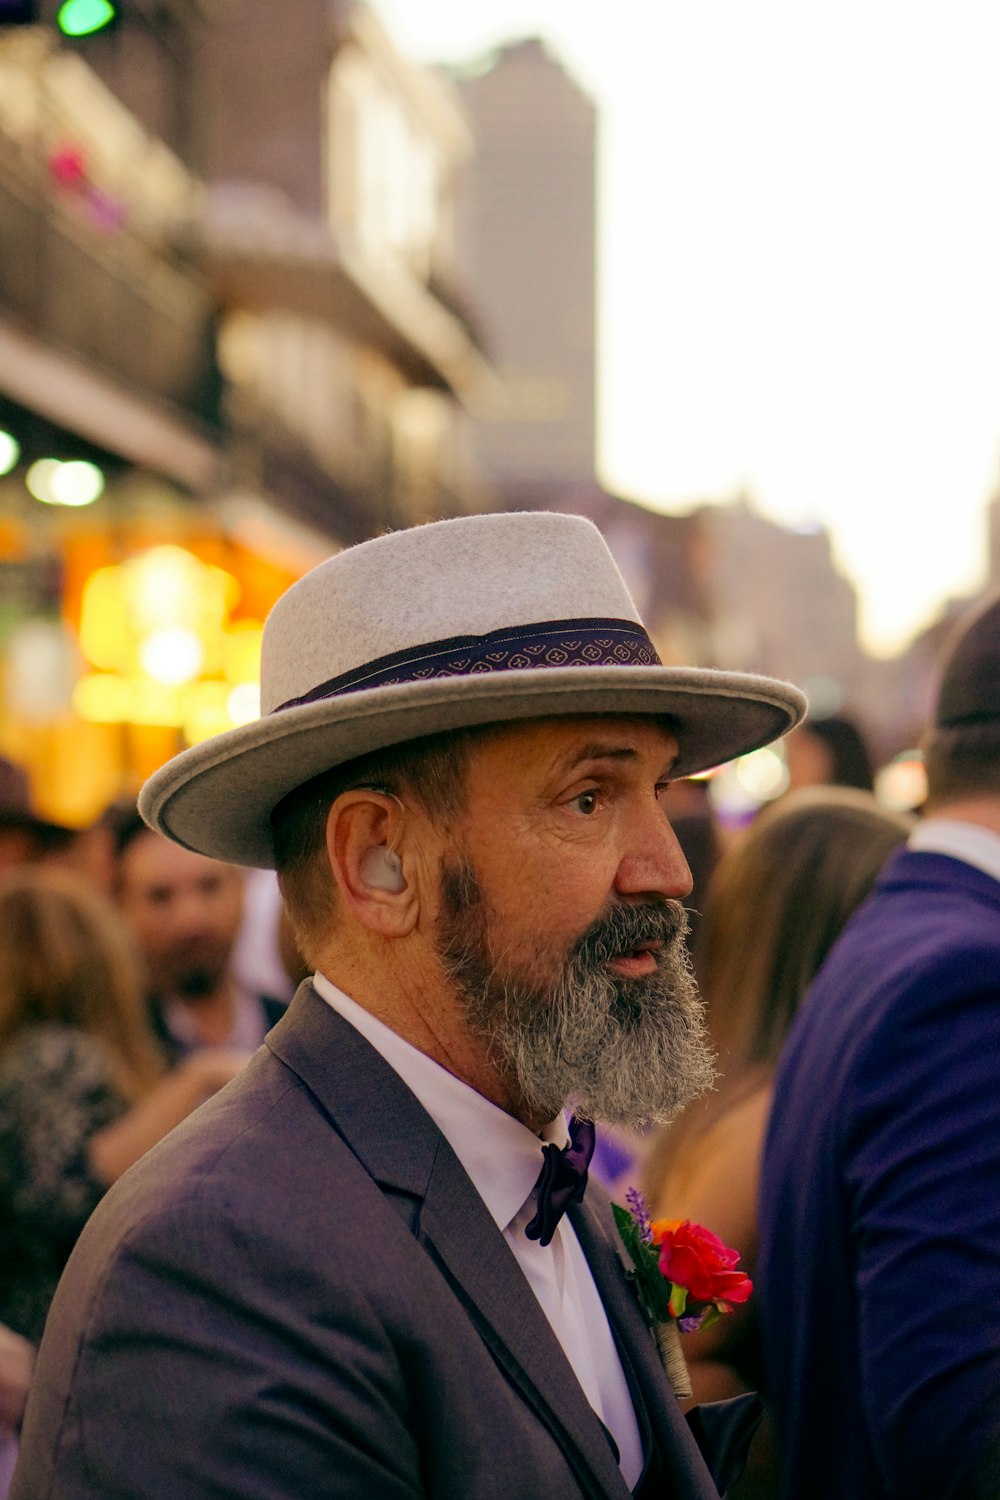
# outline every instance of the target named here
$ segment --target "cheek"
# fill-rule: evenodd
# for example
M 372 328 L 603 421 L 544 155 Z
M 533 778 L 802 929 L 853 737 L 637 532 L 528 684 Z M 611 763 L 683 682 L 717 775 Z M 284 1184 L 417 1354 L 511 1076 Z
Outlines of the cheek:
M 491 935 L 495 953 L 507 951 L 522 957 L 541 954 L 563 955 L 606 909 L 613 889 L 613 873 L 609 876 L 596 858 L 592 861 L 537 860 L 532 864 L 526 861 L 515 877 L 506 882 L 504 888 L 491 896 Z
M 146 946 L 155 947 L 164 932 L 169 926 L 165 913 L 158 909 L 139 908 L 133 910 L 130 920 L 138 938 Z
M 235 934 L 239 928 L 242 916 L 241 902 L 226 897 L 219 902 L 215 909 L 215 918 L 217 927 L 222 931 L 228 934 Z
M 573 911 L 601 910 L 613 892 L 619 861 L 617 841 L 599 836 L 600 830 L 585 828 L 578 838 L 561 840 L 546 850 L 546 855 L 538 860 L 539 883 L 544 885 L 553 901 L 568 914 Z

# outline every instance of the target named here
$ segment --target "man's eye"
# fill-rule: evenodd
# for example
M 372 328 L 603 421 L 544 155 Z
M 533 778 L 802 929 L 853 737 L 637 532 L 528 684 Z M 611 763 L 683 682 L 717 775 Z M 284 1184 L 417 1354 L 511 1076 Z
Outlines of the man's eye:
M 579 812 L 585 815 L 590 815 L 597 810 L 599 803 L 599 793 L 595 790 L 589 790 L 579 794 L 573 799 L 573 803 Z

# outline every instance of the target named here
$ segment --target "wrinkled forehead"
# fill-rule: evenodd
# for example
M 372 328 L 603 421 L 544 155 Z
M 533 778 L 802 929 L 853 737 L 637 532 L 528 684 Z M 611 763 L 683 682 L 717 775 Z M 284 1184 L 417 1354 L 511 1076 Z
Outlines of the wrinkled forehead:
M 672 762 L 680 752 L 676 725 L 669 716 L 636 715 L 565 715 L 515 721 L 487 727 L 479 743 L 488 748 L 491 744 L 502 745 L 514 753 L 519 749 L 528 752 L 541 746 L 570 755 L 585 753 L 590 748 L 596 754 L 605 749 L 630 749 Z
M 465 764 L 466 802 L 477 799 L 495 779 L 501 779 L 514 790 L 530 791 L 584 767 L 606 761 L 633 767 L 641 774 L 655 780 L 668 779 L 680 751 L 672 723 L 661 717 L 644 716 L 582 715 L 523 720 L 491 727 L 473 739 Z

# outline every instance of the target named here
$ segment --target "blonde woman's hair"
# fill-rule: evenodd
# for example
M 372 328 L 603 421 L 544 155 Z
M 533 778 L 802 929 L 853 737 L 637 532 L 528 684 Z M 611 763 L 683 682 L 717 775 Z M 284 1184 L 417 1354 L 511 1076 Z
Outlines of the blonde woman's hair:
M 848 919 L 871 890 L 889 855 L 905 842 L 914 820 L 908 815 L 884 810 L 869 791 L 824 785 L 796 790 L 765 809 L 718 863 L 709 886 L 696 957 L 699 979 L 708 1008 L 709 1026 L 725 1073 L 747 1064 L 774 1065 L 802 998 Z
M 163 1071 L 163 1062 L 148 1023 L 141 967 L 115 907 L 104 896 L 85 885 L 79 876 L 42 866 L 17 870 L 0 879 L 0 1053 L 25 1029 L 42 1025 L 74 1026 L 105 1043 L 115 1083 L 129 1101 L 145 1091 Z

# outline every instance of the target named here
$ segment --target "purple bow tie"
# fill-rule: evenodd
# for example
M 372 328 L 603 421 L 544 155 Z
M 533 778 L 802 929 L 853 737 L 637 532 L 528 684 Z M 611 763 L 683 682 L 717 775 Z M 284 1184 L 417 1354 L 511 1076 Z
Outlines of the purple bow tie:
M 570 1141 L 563 1149 L 550 1142 L 543 1147 L 543 1163 L 536 1186 L 537 1211 L 524 1230 L 528 1238 L 537 1239 L 544 1247 L 550 1243 L 563 1214 L 572 1203 L 583 1199 L 586 1186 L 588 1169 L 594 1150 L 596 1136 L 594 1123 L 572 1117 L 569 1122 Z

